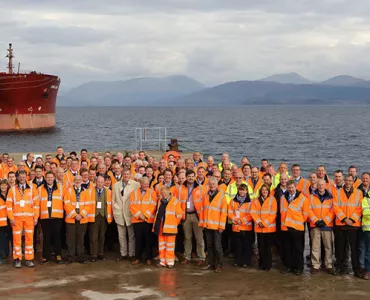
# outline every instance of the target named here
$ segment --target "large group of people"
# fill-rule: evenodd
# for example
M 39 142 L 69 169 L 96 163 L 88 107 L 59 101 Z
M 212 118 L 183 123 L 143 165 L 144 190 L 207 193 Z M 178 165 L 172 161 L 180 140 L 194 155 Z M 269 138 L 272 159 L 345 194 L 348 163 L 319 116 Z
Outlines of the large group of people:
M 23 257 L 27 267 L 34 267 L 34 256 L 37 240 L 42 242 L 42 257 L 40 263 L 45 264 L 53 261 L 59 264 L 77 262 L 85 264 L 89 261 L 105 260 L 104 252 L 107 240 L 117 238 L 120 250 L 117 261 L 130 260 L 133 265 L 144 263 L 151 266 L 156 259 L 158 267 L 172 268 L 181 257 L 180 265 L 185 265 L 196 259 L 199 268 L 222 272 L 225 253 L 234 259 L 234 266 L 240 268 L 251 268 L 252 256 L 258 252 L 258 270 L 269 271 L 272 267 L 272 249 L 276 249 L 282 266 L 281 273 L 303 274 L 305 260 L 305 237 L 309 236 L 311 274 L 316 274 L 321 270 L 333 275 L 349 274 L 348 264 L 350 259 L 354 276 L 368 280 L 370 276 L 370 173 L 364 172 L 358 177 L 356 166 L 351 166 L 345 171 L 336 169 L 331 180 L 322 164 L 306 179 L 301 176 L 301 167 L 296 163 L 289 168 L 285 162 L 280 162 L 277 172 L 267 159 L 262 159 L 259 166 L 252 165 L 247 157 L 243 157 L 239 164 L 232 163 L 227 153 L 222 154 L 221 162 L 216 163 L 211 155 L 203 162 L 199 152 L 194 152 L 193 157 L 184 159 L 177 152 L 168 152 L 158 160 L 142 151 L 131 154 L 93 152 L 90 156 L 86 149 L 66 155 L 62 147 L 58 147 L 56 156 L 35 157 L 34 153 L 27 153 L 26 158 L 15 164 L 14 158 L 6 152 L 1 155 L 0 174 L 0 266 L 4 264 L 12 249 L 13 263 L 16 268 L 22 268 Z M 62 254 L 63 246 L 67 249 L 67 255 Z

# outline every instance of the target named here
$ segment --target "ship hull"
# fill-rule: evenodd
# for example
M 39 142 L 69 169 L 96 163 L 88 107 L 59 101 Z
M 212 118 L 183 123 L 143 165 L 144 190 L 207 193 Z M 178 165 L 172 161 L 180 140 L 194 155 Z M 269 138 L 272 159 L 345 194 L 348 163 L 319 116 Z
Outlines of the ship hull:
M 50 128 L 54 127 L 56 123 L 55 116 L 55 111 L 57 95 L 60 83 L 60 79 L 56 76 L 43 74 L 32 73 L 30 74 L 0 74 L 0 131 L 25 130 L 29 130 Z
M 28 130 L 43 129 L 55 127 L 56 122 L 55 118 L 55 114 L 0 114 L 0 131 L 24 130 Z

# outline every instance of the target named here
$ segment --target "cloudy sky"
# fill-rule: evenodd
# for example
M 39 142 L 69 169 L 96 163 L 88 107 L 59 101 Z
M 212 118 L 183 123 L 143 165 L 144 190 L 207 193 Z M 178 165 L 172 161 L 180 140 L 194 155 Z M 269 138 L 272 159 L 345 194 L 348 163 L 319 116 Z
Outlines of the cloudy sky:
M 70 88 L 91 80 L 115 80 L 143 76 L 162 76 L 174 74 L 185 74 L 211 86 L 231 80 L 252 80 L 278 73 L 296 72 L 312 80 L 323 80 L 339 74 L 348 74 L 370 80 L 370 0 L 168 0 L 0 0 L 0 36 L 1 70 L 5 71 L 7 43 L 12 42 L 15 49 L 15 62 L 21 61 L 21 69 L 40 71 L 60 75 L 65 88 Z

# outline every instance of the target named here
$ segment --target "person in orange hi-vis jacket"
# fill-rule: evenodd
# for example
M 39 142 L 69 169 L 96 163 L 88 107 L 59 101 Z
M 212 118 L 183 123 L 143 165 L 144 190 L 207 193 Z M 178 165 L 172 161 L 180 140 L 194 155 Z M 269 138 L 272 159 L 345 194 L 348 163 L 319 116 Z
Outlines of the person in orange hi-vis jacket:
M 88 217 L 90 205 L 88 203 L 88 191 L 83 190 L 81 186 L 82 182 L 82 178 L 79 174 L 74 177 L 74 182 L 72 186 L 65 191 L 64 202 L 65 218 L 67 235 L 68 257 L 67 263 L 73 263 L 75 260 L 82 264 L 88 263 L 84 256 L 84 238 L 86 233 L 88 221 Z
M 160 263 L 157 264 L 157 267 L 164 267 L 173 268 L 175 261 L 175 244 L 176 236 L 178 231 L 177 227 L 181 220 L 183 215 L 183 211 L 181 208 L 181 204 L 176 197 L 172 197 L 171 190 L 168 186 L 162 186 L 160 190 L 161 195 L 153 227 L 153 232 L 158 236 L 159 250 Z
M 340 274 L 345 274 L 346 250 L 346 242 L 348 241 L 351 251 L 351 262 L 354 274 L 357 277 L 361 277 L 360 269 L 361 267 L 359 259 L 359 233 L 361 229 L 362 203 L 363 193 L 354 187 L 354 176 L 349 174 L 350 175 L 345 176 L 344 182 L 344 186 L 338 190 L 334 200 L 334 211 L 336 216 L 334 229 L 335 245 L 335 251 L 337 268 L 336 272 Z
M 203 207 L 201 217 L 199 221 L 199 225 L 205 228 L 208 252 L 208 264 L 202 270 L 215 269 L 216 274 L 222 272 L 223 260 L 223 253 L 221 241 L 222 237 L 222 232 L 225 230 L 227 214 L 227 205 L 224 191 L 218 191 L 218 179 L 212 176 L 209 180 L 209 191 L 203 196 Z
M 132 222 L 135 234 L 135 260 L 131 263 L 135 265 L 139 264 L 141 260 L 143 251 L 145 248 L 146 256 L 146 265 L 152 265 L 152 229 L 157 207 L 157 195 L 153 188 L 149 188 L 149 179 L 146 177 L 142 177 L 139 181 L 140 187 L 131 192 L 130 197 L 130 209 L 132 216 Z
M 283 233 L 282 237 L 285 256 L 285 268 L 280 272 L 284 274 L 289 272 L 293 272 L 297 275 L 301 275 L 303 273 L 304 263 L 304 257 L 303 257 L 305 241 L 305 223 L 308 219 L 309 207 L 308 199 L 300 192 L 296 188 L 296 180 L 289 180 L 287 185 L 288 190 L 282 197 L 280 201 L 281 223 L 281 229 Z
M 238 187 L 238 191 L 234 198 L 231 200 L 228 206 L 228 218 L 232 223 L 232 227 L 233 237 L 235 241 L 235 267 L 242 267 L 246 268 L 251 265 L 252 251 L 254 240 L 253 228 L 252 223 L 252 218 L 250 213 L 251 207 L 251 200 L 248 193 L 248 187 L 244 182 Z
M 22 254 L 22 232 L 24 229 L 25 235 L 25 253 L 26 266 L 30 267 L 34 267 L 33 258 L 34 260 L 34 249 L 33 240 L 34 226 L 37 224 L 39 215 L 39 198 L 36 186 L 32 184 L 30 185 L 27 184 L 27 175 L 25 171 L 20 171 L 18 175 L 18 183 L 9 190 L 6 203 L 8 218 L 12 227 L 13 233 L 13 252 L 14 266 L 17 268 L 21 268 Z
M 51 257 L 52 252 L 54 252 L 56 257 L 56 261 L 59 265 L 65 263 L 62 259 L 61 254 L 62 247 L 61 245 L 62 239 L 61 235 L 64 215 L 63 192 L 60 186 L 56 183 L 54 174 L 50 171 L 46 173 L 44 182 L 38 189 L 40 200 L 40 221 L 44 238 L 43 241 L 43 258 L 40 264 L 45 264 L 49 262 Z
M 277 205 L 277 201 L 274 196 L 271 195 L 270 186 L 263 184 L 260 189 L 258 198 L 256 198 L 252 201 L 251 210 L 251 216 L 254 222 L 254 230 L 257 234 L 258 247 L 259 251 L 259 270 L 270 271 L 272 264 L 272 255 L 271 248 L 274 235 L 276 231 Z

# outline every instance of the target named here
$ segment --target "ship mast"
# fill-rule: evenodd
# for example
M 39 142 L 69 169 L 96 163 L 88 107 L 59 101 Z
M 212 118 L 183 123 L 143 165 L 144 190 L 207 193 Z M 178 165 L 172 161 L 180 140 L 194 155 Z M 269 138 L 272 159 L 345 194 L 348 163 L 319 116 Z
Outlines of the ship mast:
M 9 60 L 8 65 L 9 74 L 13 74 L 13 57 L 14 59 L 12 45 L 13 44 L 9 43 L 9 48 L 7 49 L 8 53 L 8 55 L 6 56 Z

